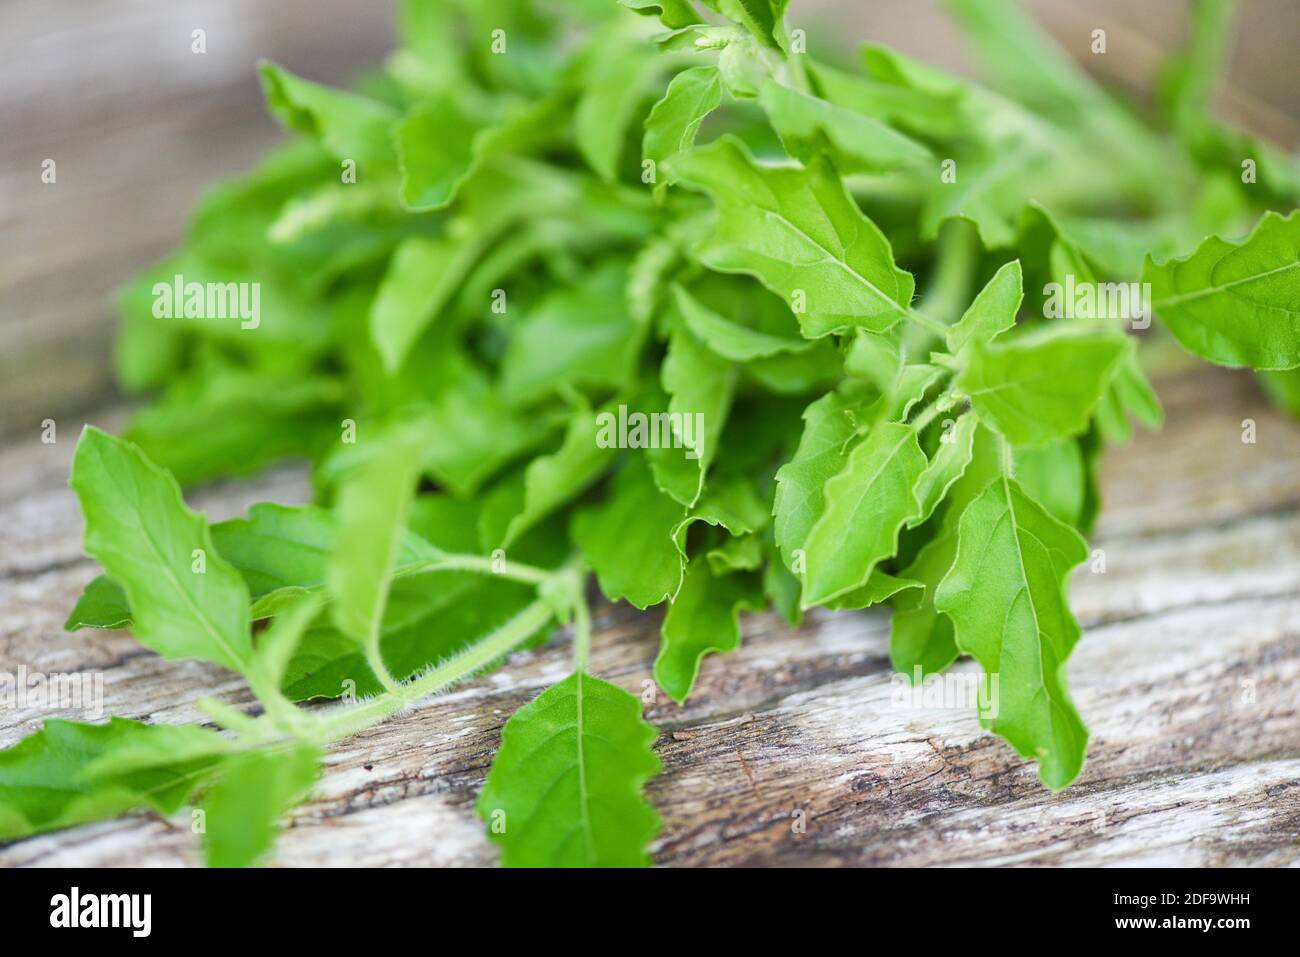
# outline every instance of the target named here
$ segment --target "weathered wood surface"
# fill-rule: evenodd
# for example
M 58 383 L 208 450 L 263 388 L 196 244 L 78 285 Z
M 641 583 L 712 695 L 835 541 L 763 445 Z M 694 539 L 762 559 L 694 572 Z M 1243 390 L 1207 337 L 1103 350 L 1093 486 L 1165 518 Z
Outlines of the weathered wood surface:
M 1072 600 L 1086 630 L 1069 668 L 1076 701 L 1093 734 L 1083 777 L 1060 795 L 1042 790 L 1032 769 L 963 710 L 917 710 L 892 701 L 885 617 L 873 613 L 819 615 L 797 632 L 768 615 L 747 618 L 740 652 L 706 660 L 695 694 L 684 708 L 661 698 L 645 714 L 662 732 L 655 746 L 666 767 L 649 792 L 666 825 L 653 850 L 660 864 L 1125 864 L 1300 864 L 1300 427 L 1266 409 L 1248 376 L 1207 370 L 1161 383 L 1169 417 L 1165 430 L 1110 453 L 1105 470 L 1106 508 L 1093 546 L 1106 550 L 1106 574 L 1079 571 Z M 504 668 L 335 747 L 314 797 L 295 812 L 274 857 L 282 865 L 492 864 L 496 856 L 471 808 L 508 714 L 569 670 L 568 643 L 512 656 Z M 60 622 L 95 567 L 79 554 L 79 516 L 64 481 L 76 425 L 68 421 L 53 447 L 30 439 L 0 451 L 0 668 L 104 671 L 107 712 L 158 722 L 202 720 L 194 702 L 209 694 L 237 704 L 251 701 L 234 676 L 200 663 L 165 663 L 120 633 L 63 634 Z M 183 865 L 197 861 L 187 816 L 166 820 L 142 813 L 0 847 L 2 865 Z M 656 616 L 605 606 L 599 616 L 591 666 L 595 672 L 639 694 L 656 652 Z M 302 500 L 307 490 L 299 472 L 283 469 L 257 482 L 209 489 L 194 500 L 221 517 L 257 499 Z M 0 746 L 36 729 L 46 714 L 0 712 Z M 1240 441 L 1245 418 L 1256 421 L 1257 443 Z
M 1098 546 L 1107 549 L 1106 575 L 1080 574 L 1073 601 L 1087 629 L 1070 669 L 1077 702 L 1094 735 L 1084 776 L 1061 796 L 1042 791 L 1029 767 L 963 712 L 901 710 L 891 703 L 885 619 L 875 615 L 819 616 L 796 634 L 769 616 L 748 619 L 741 652 L 706 662 L 696 694 L 684 709 L 662 699 L 646 713 L 663 731 L 656 745 L 666 767 L 650 792 L 667 825 L 654 851 L 661 864 L 1300 863 L 1300 431 L 1264 410 L 1247 377 L 1207 373 L 1162 384 L 1171 419 L 1165 432 L 1111 453 Z M 163 662 L 122 633 L 64 635 L 60 623 L 94 568 L 79 552 L 80 521 L 65 481 L 75 433 L 87 410 L 110 404 L 108 292 L 175 242 L 191 204 L 212 177 L 247 167 L 278 134 L 263 112 L 251 64 L 261 54 L 329 82 L 379 60 L 389 41 L 389 4 L 367 4 L 364 18 L 350 0 L 92 3 L 81 0 L 6 0 L 0 17 L 0 433 L 0 670 L 103 671 L 108 712 L 168 723 L 202 719 L 193 702 L 208 694 L 248 704 L 238 679 L 202 664 Z M 279 864 L 489 864 L 496 858 L 471 808 L 506 716 L 568 668 L 564 644 L 514 657 L 504 669 L 337 747 L 314 799 L 296 813 L 275 857 Z M 1181 0 L 1032 1 L 1076 59 L 1131 87 L 1149 79 L 1156 49 L 1180 33 Z M 187 822 L 141 814 L 0 847 L 0 864 L 187 864 L 196 861 Z M 1226 98 L 1224 111 L 1285 144 L 1294 142 L 1295 71 L 1286 72 L 1289 0 L 1247 3 L 1231 75 L 1254 99 Z M 839 33 L 891 43 L 928 58 L 960 63 L 957 38 L 927 2 L 889 0 L 855 8 L 830 0 L 800 0 L 798 11 L 855 21 Z M 635 692 L 650 675 L 657 618 L 605 607 L 600 617 L 593 668 Z M 193 500 L 221 518 L 256 500 L 302 501 L 307 493 L 301 473 L 283 469 L 252 483 L 208 489 Z M 0 710 L 0 747 L 36 729 L 47 714 Z M 1111 53 L 1093 58 L 1086 45 L 1093 26 L 1109 29 Z M 187 53 L 191 28 L 208 29 L 210 50 L 202 59 Z M 36 423 L 57 417 L 59 443 L 39 445 Z M 40 160 L 58 159 L 58 186 L 39 184 Z M 1257 419 L 1259 443 L 1240 443 L 1240 420 Z M 121 424 L 119 409 L 91 417 L 106 428 Z M 791 830 L 796 810 L 805 813 L 805 833 Z

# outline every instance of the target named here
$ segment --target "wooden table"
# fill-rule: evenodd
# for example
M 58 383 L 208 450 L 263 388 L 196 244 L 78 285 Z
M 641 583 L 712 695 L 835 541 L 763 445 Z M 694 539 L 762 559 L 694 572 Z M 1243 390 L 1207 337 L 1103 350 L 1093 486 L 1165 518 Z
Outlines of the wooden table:
M 661 697 L 646 715 L 662 732 L 655 746 L 666 767 L 649 792 L 666 825 L 653 851 L 661 864 L 1298 864 L 1300 856 L 1300 426 L 1269 411 L 1245 375 L 1209 370 L 1160 382 L 1169 420 L 1163 432 L 1112 451 L 1105 463 L 1106 506 L 1092 547 L 1105 549 L 1106 573 L 1079 570 L 1071 601 L 1086 630 L 1069 667 L 1075 700 L 1093 735 L 1082 778 L 1058 796 L 1041 789 L 1033 769 L 962 710 L 913 710 L 892 700 L 885 616 L 871 613 L 817 615 L 797 632 L 768 615 L 747 618 L 740 652 L 707 659 L 694 695 L 683 708 Z M 512 657 L 504 668 L 335 747 L 313 798 L 295 812 L 274 859 L 283 865 L 490 864 L 496 856 L 471 808 L 507 716 L 569 669 L 570 649 L 564 641 Z M 202 721 L 194 702 L 205 695 L 251 704 L 237 676 L 198 662 L 164 662 L 122 633 L 62 633 L 61 621 L 95 568 L 80 552 L 80 519 L 65 477 L 75 435 L 67 427 L 54 446 L 30 439 L 0 449 L 0 659 L 45 672 L 103 671 L 107 712 L 155 722 Z M 186 814 L 169 821 L 143 813 L 0 847 L 0 864 L 188 864 L 197 861 Z M 658 616 L 606 606 L 598 617 L 592 671 L 639 694 L 656 652 Z M 195 504 L 223 518 L 258 500 L 303 501 L 308 490 L 302 473 L 285 468 L 252 483 L 212 487 L 192 497 Z M 45 713 L 0 711 L 0 746 L 37 729 Z M 1245 418 L 1256 420 L 1256 444 L 1241 442 Z M 91 420 L 112 427 L 121 417 L 115 410 Z
M 1159 383 L 1170 416 L 1165 432 L 1113 451 L 1105 463 L 1106 504 L 1094 544 L 1107 552 L 1106 574 L 1079 573 L 1072 601 L 1087 631 L 1070 665 L 1075 702 L 1094 734 L 1083 776 L 1056 797 L 1039 787 L 1033 770 L 962 711 L 912 711 L 893 704 L 883 615 L 820 615 L 794 633 L 769 616 L 749 617 L 739 653 L 706 661 L 695 694 L 684 708 L 662 699 L 646 714 L 662 731 L 656 747 L 666 767 L 649 791 L 666 824 L 654 854 L 662 864 L 1220 864 L 1300 863 L 1300 428 L 1267 410 L 1248 376 L 1208 370 Z M 174 242 L 191 202 L 215 175 L 247 166 L 277 134 L 262 112 L 251 68 L 255 55 L 269 55 L 317 79 L 336 83 L 363 64 L 377 62 L 389 42 L 387 5 L 358 18 L 353 0 L 234 0 L 189 6 L 154 0 L 109 7 L 70 0 L 8 0 L 0 10 L 0 44 L 22 39 L 0 59 L 0 100 L 9 134 L 0 140 L 0 630 L 0 669 L 103 672 L 107 712 L 163 723 L 202 720 L 193 703 L 205 695 L 251 704 L 238 678 L 204 664 L 163 662 L 122 633 L 62 633 L 61 622 L 95 567 L 80 552 L 80 517 L 65 483 L 81 421 L 117 428 L 125 413 L 109 382 L 107 292 Z M 296 812 L 274 858 L 280 864 L 489 864 L 496 856 L 471 808 L 507 715 L 569 668 L 564 643 L 513 657 L 503 669 L 337 747 L 313 799 Z M 187 820 L 139 814 L 2 846 L 0 864 L 189 864 L 197 860 Z M 658 617 L 606 606 L 600 615 L 592 665 L 597 673 L 639 693 L 655 654 Z M 302 472 L 283 468 L 250 483 L 201 489 L 191 500 L 219 520 L 259 500 L 304 501 L 308 492 Z M 939 34 L 900 27 L 914 0 L 890 0 L 900 14 L 861 34 L 898 42 Z M 34 731 L 47 714 L 0 710 L 0 747 Z M 188 54 L 190 28 L 209 29 L 206 60 Z M 58 158 L 59 185 L 38 185 L 40 160 Z M 57 418 L 58 443 L 39 443 L 39 422 Z M 1257 421 L 1257 444 L 1240 441 L 1245 417 Z M 1107 59 L 1102 69 L 1137 62 L 1128 54 Z M 1261 56 L 1237 58 L 1245 66 L 1285 61 Z M 1250 43 L 1271 34 L 1243 31 Z

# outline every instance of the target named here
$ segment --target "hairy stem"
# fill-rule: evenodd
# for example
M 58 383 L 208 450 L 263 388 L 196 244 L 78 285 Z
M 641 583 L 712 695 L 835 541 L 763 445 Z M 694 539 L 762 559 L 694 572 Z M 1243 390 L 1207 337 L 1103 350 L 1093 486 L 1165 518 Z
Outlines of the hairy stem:
M 265 708 L 264 718 L 255 719 L 215 701 L 204 702 L 218 723 L 237 732 L 241 746 L 255 749 L 294 738 L 322 744 L 356 734 L 383 721 L 422 698 L 433 695 L 475 675 L 525 642 L 556 616 L 554 593 L 546 598 L 537 598 L 509 621 L 479 641 L 410 681 L 398 682 L 378 657 L 378 644 L 365 648 L 367 660 L 386 691 L 358 704 L 337 705 L 324 712 L 312 713 L 293 704 L 277 689 L 257 680 L 253 689 Z M 575 623 L 575 659 L 580 670 L 585 669 L 591 634 L 590 611 L 583 595 L 584 576 L 572 563 L 553 571 L 520 564 L 495 562 L 475 556 L 453 554 L 401 571 L 401 576 L 452 568 L 501 575 L 542 587 L 560 582 L 572 593 L 572 611 Z
M 367 638 L 364 649 L 366 663 L 384 688 L 391 693 L 400 693 L 400 685 L 396 678 L 392 675 L 383 659 L 380 646 L 380 620 L 376 620 L 371 633 Z
M 951 386 L 937 396 L 931 404 L 915 417 L 912 424 L 918 434 L 941 413 L 951 408 L 956 402 L 957 394 Z
M 516 648 L 533 635 L 553 617 L 552 608 L 539 598 L 508 622 L 482 640 L 450 658 L 419 677 L 398 686 L 397 690 L 361 703 L 334 709 L 318 717 L 317 732 L 322 740 L 331 741 L 350 736 L 379 723 L 420 699 L 434 694 L 470 677 Z

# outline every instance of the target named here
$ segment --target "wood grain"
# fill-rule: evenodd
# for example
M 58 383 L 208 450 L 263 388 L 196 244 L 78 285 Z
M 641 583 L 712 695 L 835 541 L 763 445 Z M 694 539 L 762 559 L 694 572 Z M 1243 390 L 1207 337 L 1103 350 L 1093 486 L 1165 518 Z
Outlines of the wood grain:
M 1085 772 L 1074 786 L 1056 795 L 1039 786 L 1033 767 L 985 732 L 968 710 L 913 707 L 896 696 L 887 659 L 887 620 L 880 614 L 818 614 L 796 632 L 768 614 L 746 618 L 742 650 L 706 660 L 693 698 L 680 708 L 661 696 L 645 713 L 662 731 L 655 746 L 666 767 L 649 792 L 666 825 L 653 854 L 664 865 L 968 865 L 972 864 L 1285 865 L 1300 864 L 1300 428 L 1264 408 L 1249 376 L 1206 370 L 1160 383 L 1169 416 L 1165 430 L 1113 451 L 1105 463 L 1106 506 L 1093 547 L 1105 550 L 1105 574 L 1080 569 L 1071 600 L 1086 630 L 1069 668 L 1074 697 L 1093 734 Z M 496 857 L 471 809 L 508 714 L 569 670 L 568 643 L 514 655 L 502 669 L 335 747 L 313 798 L 295 812 L 274 860 L 286 866 L 438 864 L 489 865 Z M 80 555 L 76 506 L 63 484 L 73 436 L 65 431 L 55 446 L 14 445 L 0 454 L 0 667 L 104 672 L 107 711 L 160 723 L 202 720 L 194 702 L 206 695 L 250 705 L 238 679 L 201 663 L 165 663 L 120 633 L 61 633 L 60 622 L 95 568 Z M 2 865 L 183 865 L 197 862 L 187 816 L 166 820 L 142 813 L 0 847 Z M 639 695 L 655 657 L 657 616 L 604 605 L 591 661 L 595 672 Z M 307 488 L 299 472 L 283 468 L 254 483 L 211 487 L 194 500 L 220 517 L 257 500 L 302 501 Z M 0 713 L 0 746 L 32 732 L 47 715 L 21 711 Z M 1257 444 L 1241 442 L 1244 418 L 1256 420 Z
M 1108 456 L 1105 507 L 1093 546 L 1105 550 L 1106 574 L 1079 573 L 1072 598 L 1086 631 L 1069 669 L 1076 703 L 1094 733 L 1079 783 L 1055 796 L 1039 787 L 1034 771 L 963 710 L 910 708 L 895 701 L 887 657 L 887 622 L 881 614 L 817 615 L 796 632 L 769 616 L 748 617 L 741 651 L 706 661 L 694 696 L 681 708 L 661 697 L 648 709 L 665 769 L 649 791 L 666 824 L 654 854 L 661 865 L 1300 864 L 1300 429 L 1265 409 L 1248 376 L 1206 371 L 1161 382 L 1169 424 Z M 161 723 L 203 720 L 194 703 L 209 694 L 239 706 L 253 703 L 237 678 L 205 664 L 164 662 L 121 633 L 62 633 L 61 622 L 95 567 L 80 554 L 80 519 L 65 479 L 82 419 L 114 430 L 124 418 L 110 382 L 111 290 L 177 240 L 191 205 L 212 178 L 247 167 L 279 134 L 264 114 L 251 64 L 268 55 L 313 78 L 335 83 L 381 58 L 389 43 L 390 4 L 367 4 L 365 17 L 350 0 L 210 0 L 103 5 L 77 0 L 6 0 L 0 13 L 0 283 L 0 670 L 102 671 L 108 712 Z M 471 810 L 506 716 L 569 669 L 564 642 L 513 657 L 504 668 L 337 746 L 313 798 L 295 812 L 275 854 L 280 865 L 490 865 L 497 857 Z M 1178 34 L 1179 4 L 1033 2 L 1077 59 L 1132 88 L 1149 80 L 1157 47 Z M 137 814 L 0 847 L 0 865 L 189 865 L 197 862 L 188 818 Z M 1294 142 L 1295 72 L 1282 71 L 1286 0 L 1249 4 L 1232 69 L 1235 84 L 1273 104 L 1272 109 L 1227 93 L 1224 111 L 1284 143 Z M 640 694 L 656 650 L 657 616 L 603 606 L 591 665 L 596 672 Z M 927 4 L 895 0 L 872 6 L 852 33 L 957 63 L 956 37 Z M 258 500 L 305 501 L 304 474 L 286 467 L 252 482 L 211 487 L 191 499 L 219 519 Z M 48 712 L 0 710 L 0 748 L 39 728 Z M 1092 26 L 1110 28 L 1113 54 L 1099 60 L 1085 51 Z M 208 29 L 209 54 L 187 52 L 192 28 Z M 40 160 L 58 159 L 58 185 L 39 183 Z M 40 445 L 36 424 L 56 417 L 58 442 Z M 1258 442 L 1241 443 L 1242 420 L 1255 419 Z

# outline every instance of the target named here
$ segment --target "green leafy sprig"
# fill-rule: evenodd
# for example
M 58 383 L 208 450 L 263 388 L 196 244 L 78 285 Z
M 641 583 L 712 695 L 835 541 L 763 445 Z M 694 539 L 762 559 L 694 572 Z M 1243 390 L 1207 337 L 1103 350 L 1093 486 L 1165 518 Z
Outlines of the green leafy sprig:
M 1147 283 L 1151 309 L 1184 348 L 1214 363 L 1254 368 L 1282 406 L 1300 410 L 1300 177 L 1290 157 L 1207 114 L 1229 2 L 1196 3 L 1188 45 L 1162 71 L 1153 112 L 1143 117 L 1074 67 L 1009 0 L 946 0 L 991 76 L 987 89 L 878 46 L 863 48 L 857 65 L 814 53 L 782 0 L 627 0 L 556 5 L 530 0 L 405 0 L 399 14 L 400 49 L 351 91 L 329 89 L 267 62 L 259 69 L 269 111 L 299 137 L 202 201 L 184 246 L 122 292 L 117 371 L 125 390 L 149 394 L 119 439 L 88 429 L 78 447 L 71 480 L 86 520 L 86 550 L 104 568 L 69 616 L 68 627 L 126 628 L 163 657 L 198 659 L 242 674 L 259 703 L 250 713 L 207 699 L 208 727 L 53 721 L 0 756 L 0 838 L 13 838 L 138 809 L 201 809 L 209 863 L 249 865 L 268 853 L 279 819 L 312 789 L 325 748 L 568 628 L 574 671 L 510 717 L 477 807 L 509 865 L 644 865 L 659 822 L 642 789 L 659 768 L 641 698 L 590 674 L 589 573 L 607 600 L 666 606 L 653 678 L 674 702 L 688 699 L 706 657 L 739 647 L 741 612 L 774 608 L 794 624 L 810 609 L 892 609 L 891 662 L 904 674 L 930 676 L 967 654 L 1000 683 L 997 711 L 980 717 L 1058 789 L 1081 773 L 1088 732 L 1066 689 L 1066 662 L 1081 633 L 1066 592 L 1099 506 L 1095 467 L 1104 447 L 1162 419 L 1137 348 L 1150 317 L 1062 296 Z M 287 456 L 312 462 L 316 504 L 255 506 L 246 517 L 213 525 L 184 506 L 179 485 L 252 472 Z M 202 285 L 257 283 L 261 314 L 238 323 L 189 301 L 159 317 L 156 290 L 179 276 Z

